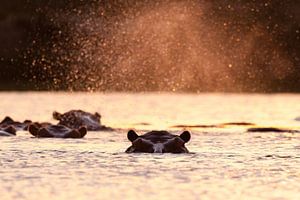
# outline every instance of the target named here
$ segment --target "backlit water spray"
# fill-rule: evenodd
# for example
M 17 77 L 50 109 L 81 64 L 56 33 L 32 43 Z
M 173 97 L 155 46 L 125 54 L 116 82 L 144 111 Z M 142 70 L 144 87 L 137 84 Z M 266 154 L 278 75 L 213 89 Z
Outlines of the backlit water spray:
M 223 13 L 232 12 L 232 6 L 226 4 L 217 8 L 211 3 L 207 1 L 177 1 L 151 2 L 117 6 L 98 2 L 87 6 L 83 6 L 57 13 L 49 11 L 47 14 L 57 29 L 52 32 L 53 39 L 32 62 L 32 70 L 35 75 L 33 79 L 43 80 L 51 88 L 63 88 L 71 90 L 105 91 L 109 90 L 120 91 L 210 91 L 237 91 L 263 89 L 269 83 L 261 84 L 261 80 L 266 79 L 261 75 L 268 74 L 270 82 L 282 79 L 293 72 L 293 64 L 290 59 L 261 24 L 257 23 L 240 24 L 229 18 L 221 17 Z M 237 6 L 235 9 L 242 9 Z

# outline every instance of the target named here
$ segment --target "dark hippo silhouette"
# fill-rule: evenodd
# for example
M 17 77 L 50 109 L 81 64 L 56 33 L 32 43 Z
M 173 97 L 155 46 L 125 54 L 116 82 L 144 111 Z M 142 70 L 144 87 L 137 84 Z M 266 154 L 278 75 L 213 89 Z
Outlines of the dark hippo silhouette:
M 184 131 L 181 135 L 177 136 L 170 133 L 166 131 L 152 131 L 140 136 L 138 136 L 136 132 L 132 130 L 130 130 L 127 135 L 127 138 L 132 142 L 132 146 L 129 147 L 126 151 L 126 153 L 187 153 L 189 152 L 185 145 L 190 139 L 191 137 L 190 133 L 188 131 Z
M 13 119 L 7 116 L 0 122 L 0 127 L 7 127 L 11 126 L 15 128 L 17 131 L 20 130 L 27 130 L 28 126 L 33 122 L 30 120 L 26 120 L 23 122 L 14 121 Z
M 249 132 L 276 132 L 283 133 L 281 132 L 295 133 L 299 133 L 300 131 L 298 130 L 289 129 L 285 129 L 273 127 L 253 127 L 255 128 L 250 128 L 246 130 Z
M 7 126 L 5 127 L 0 127 L 0 136 L 15 136 L 16 134 L 16 129 L 12 126 Z
M 188 125 L 184 124 L 176 125 L 171 126 L 170 128 L 224 128 L 228 126 L 255 126 L 255 124 L 254 123 L 246 122 L 226 122 L 228 123 L 214 124 L 209 124 L 205 125 L 205 124 Z
M 86 135 L 87 131 L 86 127 L 81 127 L 78 129 L 71 129 L 65 126 L 61 125 L 57 125 L 41 124 L 36 123 L 29 125 L 28 129 L 31 134 L 36 137 L 57 138 L 82 138 Z
M 81 127 L 81 126 L 85 126 L 89 131 L 96 131 L 105 130 L 109 131 L 114 129 L 104 126 L 102 126 L 100 121 L 101 117 L 102 116 L 98 113 L 93 114 L 80 110 L 72 110 L 63 114 L 60 113 L 55 111 L 53 113 L 53 118 L 59 121 L 58 125 L 63 125 L 68 127 L 71 128 L 77 129 Z

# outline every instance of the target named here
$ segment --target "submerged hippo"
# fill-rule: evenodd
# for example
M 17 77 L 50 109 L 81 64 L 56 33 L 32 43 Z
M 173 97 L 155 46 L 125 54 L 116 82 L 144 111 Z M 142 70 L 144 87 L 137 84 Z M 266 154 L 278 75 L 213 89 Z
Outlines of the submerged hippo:
M 183 133 L 178 136 L 170 133 L 166 131 L 152 131 L 140 136 L 134 131 L 130 130 L 127 135 L 127 137 L 132 143 L 132 144 L 126 151 L 126 153 L 187 153 L 189 152 L 185 145 L 190 139 L 191 137 L 190 133 L 188 131 L 184 131 Z
M 6 127 L 0 127 L 0 136 L 15 136 L 16 134 L 16 129 L 12 126 L 8 126 Z
M 32 124 L 32 121 L 28 120 L 26 120 L 23 122 L 14 121 L 13 119 L 7 116 L 7 117 L 4 118 L 0 123 L 0 127 L 7 127 L 11 126 L 17 130 L 17 131 L 20 130 L 27 130 L 28 127 L 31 122 Z
M 298 133 L 300 132 L 299 130 L 289 129 L 285 129 L 273 127 L 253 127 L 255 128 L 250 128 L 246 130 L 249 132 L 276 132 L 281 133 L 285 132 L 290 133 Z
M 81 127 L 78 129 L 71 129 L 65 126 L 61 125 L 50 125 L 46 124 L 42 125 L 43 124 L 33 123 L 35 124 L 31 124 L 28 129 L 31 134 L 36 137 L 57 138 L 82 138 L 86 135 L 87 131 L 86 127 Z
M 63 125 L 68 127 L 77 129 L 82 126 L 84 126 L 90 131 L 110 130 L 112 130 L 111 128 L 104 126 L 102 126 L 100 121 L 101 117 L 102 116 L 98 113 L 93 114 L 80 110 L 72 110 L 63 114 L 60 113 L 55 111 L 53 113 L 53 118 L 59 121 L 58 125 Z

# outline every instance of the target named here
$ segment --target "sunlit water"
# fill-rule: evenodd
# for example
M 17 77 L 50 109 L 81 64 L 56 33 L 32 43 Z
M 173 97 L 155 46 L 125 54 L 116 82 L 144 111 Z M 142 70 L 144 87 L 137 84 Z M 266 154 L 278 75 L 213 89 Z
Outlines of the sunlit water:
M 98 111 L 103 115 L 102 123 L 119 129 L 113 132 L 89 132 L 84 139 L 40 139 L 34 138 L 26 132 L 19 132 L 17 137 L 0 137 L 0 199 L 74 199 L 232 199 L 299 199 L 300 189 L 300 134 L 284 133 L 246 133 L 247 127 L 236 127 L 201 129 L 191 129 L 193 139 L 187 144 L 190 154 L 127 154 L 123 153 L 130 144 L 126 138 L 127 128 L 134 128 L 141 133 L 145 130 L 167 129 L 179 134 L 181 130 L 168 128 L 177 124 L 214 124 L 228 122 L 251 122 L 260 125 L 269 125 L 283 127 L 300 128 L 300 121 L 293 120 L 300 115 L 300 95 L 264 95 L 202 94 L 198 95 L 186 94 L 136 94 L 42 93 L 0 93 L 0 117 L 10 116 L 17 120 L 31 119 L 35 121 L 53 121 L 51 115 L 54 110 L 62 112 L 72 109 L 81 109 L 92 112 Z M 147 122 L 151 125 L 141 125 Z

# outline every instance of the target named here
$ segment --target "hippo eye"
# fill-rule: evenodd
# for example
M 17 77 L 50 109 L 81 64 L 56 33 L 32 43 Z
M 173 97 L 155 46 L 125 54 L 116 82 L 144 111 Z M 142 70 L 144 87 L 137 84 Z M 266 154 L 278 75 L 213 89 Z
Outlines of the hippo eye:
M 153 145 L 153 144 L 149 142 L 142 139 L 143 138 L 140 138 L 136 139 L 132 144 L 133 149 L 134 147 L 134 152 L 148 153 L 152 153 L 154 152 Z
M 175 137 L 175 138 L 170 140 L 164 144 L 165 148 L 165 152 L 174 153 L 182 153 L 187 152 L 187 151 L 184 145 L 184 141 L 180 138 L 179 137 Z

